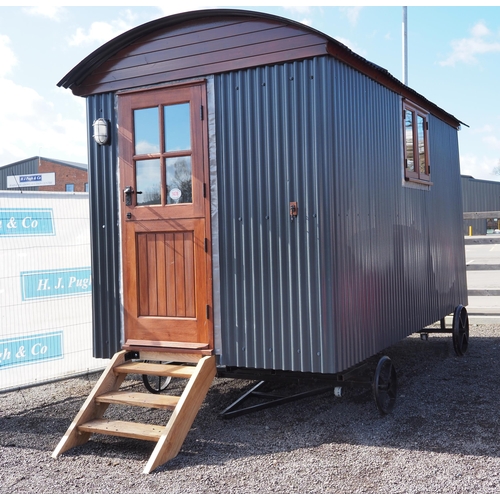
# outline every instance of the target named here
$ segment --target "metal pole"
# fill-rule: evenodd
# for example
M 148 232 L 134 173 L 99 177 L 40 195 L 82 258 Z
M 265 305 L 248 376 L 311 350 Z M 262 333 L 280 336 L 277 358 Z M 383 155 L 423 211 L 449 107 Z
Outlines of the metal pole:
M 403 49 L 402 63 L 403 67 L 403 83 L 408 86 L 408 62 L 407 64 L 408 57 L 407 34 L 407 7 L 403 7 L 402 31 Z

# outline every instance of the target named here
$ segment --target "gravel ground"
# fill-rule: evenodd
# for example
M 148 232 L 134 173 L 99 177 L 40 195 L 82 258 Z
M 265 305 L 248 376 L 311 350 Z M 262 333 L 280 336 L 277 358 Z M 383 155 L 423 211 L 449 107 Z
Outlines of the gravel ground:
M 454 355 L 450 334 L 432 334 L 427 342 L 413 335 L 384 351 L 397 367 L 399 390 L 396 406 L 390 415 L 379 416 L 369 388 L 346 389 L 342 398 L 335 398 L 331 392 L 231 419 L 222 419 L 219 414 L 252 385 L 248 380 L 216 379 L 178 456 L 149 475 L 141 474 L 155 443 L 94 435 L 87 444 L 69 451 L 54 461 L 51 454 L 95 383 L 97 374 L 0 395 L 0 493 L 66 494 L 71 493 L 216 493 L 225 494 L 270 493 L 500 493 L 500 408 L 499 385 L 500 325 L 471 325 L 469 351 L 461 358 Z M 136 419 L 142 421 L 161 422 L 161 411 L 145 409 Z M 121 407 L 111 414 L 123 419 L 130 409 Z M 145 389 L 138 379 L 128 382 L 139 390 Z M 170 386 L 173 393 L 181 391 L 180 381 Z M 284 389 L 289 391 L 298 386 L 293 383 Z M 304 389 L 309 385 L 301 381 L 299 388 Z M 378 356 L 368 361 L 376 363 Z

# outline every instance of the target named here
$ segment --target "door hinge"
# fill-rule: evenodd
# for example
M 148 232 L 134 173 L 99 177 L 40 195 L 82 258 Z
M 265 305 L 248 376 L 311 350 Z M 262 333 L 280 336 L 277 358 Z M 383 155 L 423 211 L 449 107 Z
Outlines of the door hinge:
M 204 109 L 203 105 L 200 105 L 200 120 L 204 120 Z
M 206 183 L 203 183 L 203 197 L 206 198 Z
M 207 303 L 206 310 L 206 319 L 210 319 L 209 315 L 210 311 L 210 307 Z
M 208 251 L 208 238 L 205 238 L 204 246 L 205 252 L 206 254 Z

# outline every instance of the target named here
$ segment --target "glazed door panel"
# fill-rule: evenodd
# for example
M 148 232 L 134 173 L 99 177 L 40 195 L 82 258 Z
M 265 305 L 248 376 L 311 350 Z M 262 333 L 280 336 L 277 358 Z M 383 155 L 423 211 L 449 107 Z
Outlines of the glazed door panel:
M 120 95 L 119 102 L 120 171 L 122 195 L 122 243 L 125 332 L 125 345 L 172 347 L 187 344 L 212 347 L 211 305 L 210 224 L 206 184 L 208 176 L 205 151 L 206 141 L 203 118 L 205 89 L 203 83 Z

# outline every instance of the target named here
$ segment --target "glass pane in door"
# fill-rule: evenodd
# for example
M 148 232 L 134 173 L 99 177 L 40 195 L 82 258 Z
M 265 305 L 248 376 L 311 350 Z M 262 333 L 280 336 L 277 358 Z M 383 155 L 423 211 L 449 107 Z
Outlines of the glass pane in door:
M 160 159 L 152 159 L 150 160 L 142 160 L 136 162 L 136 179 L 137 201 L 137 205 L 157 205 L 161 204 L 161 180 Z
M 164 107 L 165 150 L 165 152 L 180 151 L 189 151 L 191 147 L 190 114 L 190 107 L 189 103 L 184 103 L 182 104 L 169 105 Z
M 166 161 L 166 172 L 167 194 L 167 204 L 192 203 L 192 178 L 191 157 L 189 156 L 169 158 Z
M 160 151 L 158 107 L 153 108 L 139 109 L 134 110 L 134 149 L 136 155 L 145 154 L 159 153 Z

